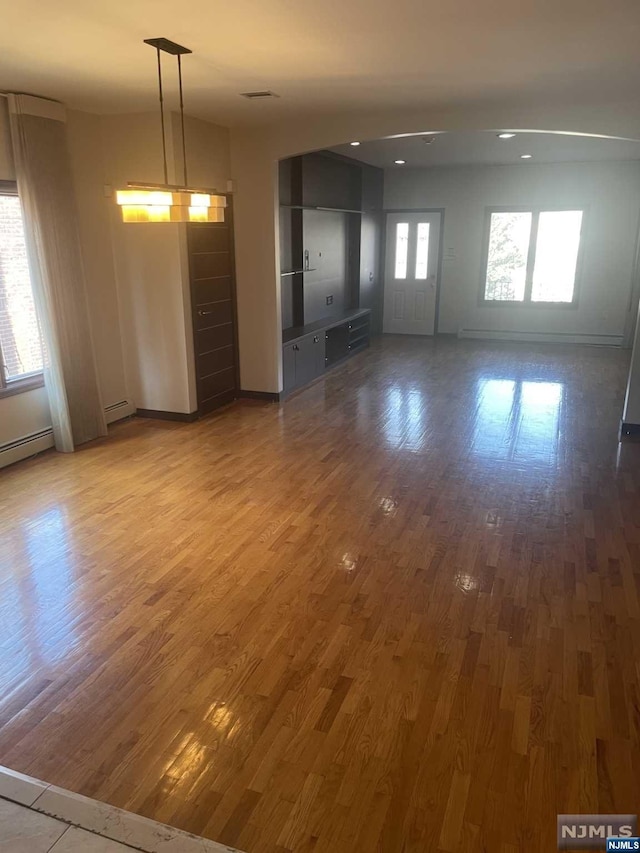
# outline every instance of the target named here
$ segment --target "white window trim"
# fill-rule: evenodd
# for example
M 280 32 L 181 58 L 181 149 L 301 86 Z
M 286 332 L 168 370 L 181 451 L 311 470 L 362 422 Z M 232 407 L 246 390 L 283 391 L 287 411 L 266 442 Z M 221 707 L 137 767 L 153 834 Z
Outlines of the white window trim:
M 588 208 L 584 205 L 532 205 L 528 206 L 493 206 L 485 208 L 485 218 L 483 234 L 481 272 L 479 296 L 479 306 L 484 307 L 495 307 L 529 309 L 577 309 L 579 305 L 579 294 L 582 275 L 583 259 Z M 573 298 L 571 302 L 532 301 L 531 297 L 539 217 L 541 212 L 557 212 L 570 210 L 582 212 L 582 223 L 574 283 Z M 491 222 L 492 213 L 532 213 L 532 221 L 528 254 L 524 297 L 522 301 L 510 300 L 486 299 L 485 295 Z

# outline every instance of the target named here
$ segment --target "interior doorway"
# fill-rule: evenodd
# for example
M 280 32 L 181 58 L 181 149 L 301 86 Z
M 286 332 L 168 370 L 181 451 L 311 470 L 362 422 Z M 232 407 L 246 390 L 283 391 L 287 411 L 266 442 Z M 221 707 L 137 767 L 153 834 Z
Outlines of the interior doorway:
M 441 221 L 441 211 L 419 212 L 388 212 L 386 219 L 386 252 L 384 294 L 383 331 L 389 333 L 433 336 L 437 327 L 438 283 Z

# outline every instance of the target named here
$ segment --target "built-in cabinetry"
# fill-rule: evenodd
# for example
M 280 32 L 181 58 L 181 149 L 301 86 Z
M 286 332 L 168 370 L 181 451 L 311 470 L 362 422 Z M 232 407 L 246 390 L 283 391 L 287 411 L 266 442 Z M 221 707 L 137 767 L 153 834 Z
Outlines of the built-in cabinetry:
M 225 215 L 225 221 L 221 223 L 188 223 L 187 228 L 187 246 L 189 265 L 198 414 L 203 415 L 232 401 L 238 396 L 239 389 L 236 321 L 234 255 L 233 244 L 233 210 L 232 199 L 229 195 Z
M 283 352 L 283 382 L 285 395 L 307 384 L 322 375 L 325 371 L 367 347 L 370 340 L 370 319 L 371 313 L 369 309 L 357 309 L 345 312 L 341 318 L 323 323 L 312 324 L 312 331 L 294 328 L 286 331 L 284 335 Z
M 382 170 L 327 152 L 316 152 L 280 162 L 280 240 L 284 391 L 285 395 L 318 377 L 326 370 L 368 346 L 370 335 L 381 332 L 382 302 L 382 280 L 380 263 L 382 218 Z
M 283 346 L 283 382 L 285 394 L 312 381 L 323 373 L 325 369 L 325 335 L 323 331 L 319 331 L 314 334 L 307 335 Z

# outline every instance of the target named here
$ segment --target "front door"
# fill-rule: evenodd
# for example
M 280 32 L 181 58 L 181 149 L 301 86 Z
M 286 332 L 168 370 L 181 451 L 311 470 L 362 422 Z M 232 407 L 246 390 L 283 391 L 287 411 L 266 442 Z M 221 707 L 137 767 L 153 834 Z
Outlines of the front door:
M 384 319 L 383 332 L 388 333 L 423 335 L 434 335 L 435 327 L 438 259 L 441 218 L 440 213 L 407 213 L 387 213 L 386 230 L 386 256 L 384 298 Z

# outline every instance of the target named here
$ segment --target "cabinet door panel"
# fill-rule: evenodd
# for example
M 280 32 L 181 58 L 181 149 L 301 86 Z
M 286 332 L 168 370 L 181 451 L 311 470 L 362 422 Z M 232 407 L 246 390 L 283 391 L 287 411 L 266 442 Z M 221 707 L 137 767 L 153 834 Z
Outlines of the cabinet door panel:
M 306 337 L 296 343 L 295 358 L 295 366 L 296 386 L 301 386 L 313 380 L 316 375 L 315 361 L 317 349 L 312 337 Z
M 195 329 L 195 336 L 196 354 L 198 355 L 206 353 L 224 346 L 234 345 L 233 325 L 231 323 L 202 330 Z
M 313 336 L 314 348 L 314 373 L 315 377 L 322 375 L 325 369 L 325 333 L 323 331 Z
M 193 284 L 193 291 L 195 302 L 201 304 L 233 299 L 232 282 L 230 275 L 225 277 L 195 280 Z
M 208 253 L 193 254 L 192 259 L 192 274 L 194 279 L 204 279 L 208 278 L 229 276 L 231 273 L 231 260 L 228 252 L 210 252 Z
M 196 331 L 201 331 L 214 327 L 233 323 L 233 306 L 231 300 L 228 300 L 203 304 L 197 308 L 195 317 L 196 327 Z
M 217 372 L 201 379 L 201 391 L 204 403 L 226 392 L 232 392 L 235 388 L 235 376 L 233 367 L 231 367 Z
M 348 325 L 344 324 L 332 328 L 326 331 L 325 341 L 326 357 L 325 362 L 328 366 L 342 359 L 348 354 Z
M 197 356 L 197 366 L 199 375 L 203 378 L 205 378 L 212 374 L 225 369 L 233 367 L 235 362 L 233 349 L 232 345 L 228 345 L 201 355 Z
M 285 394 L 286 394 L 293 390 L 296 384 L 295 357 L 296 353 L 294 349 L 294 345 L 292 344 L 283 347 L 283 389 Z

